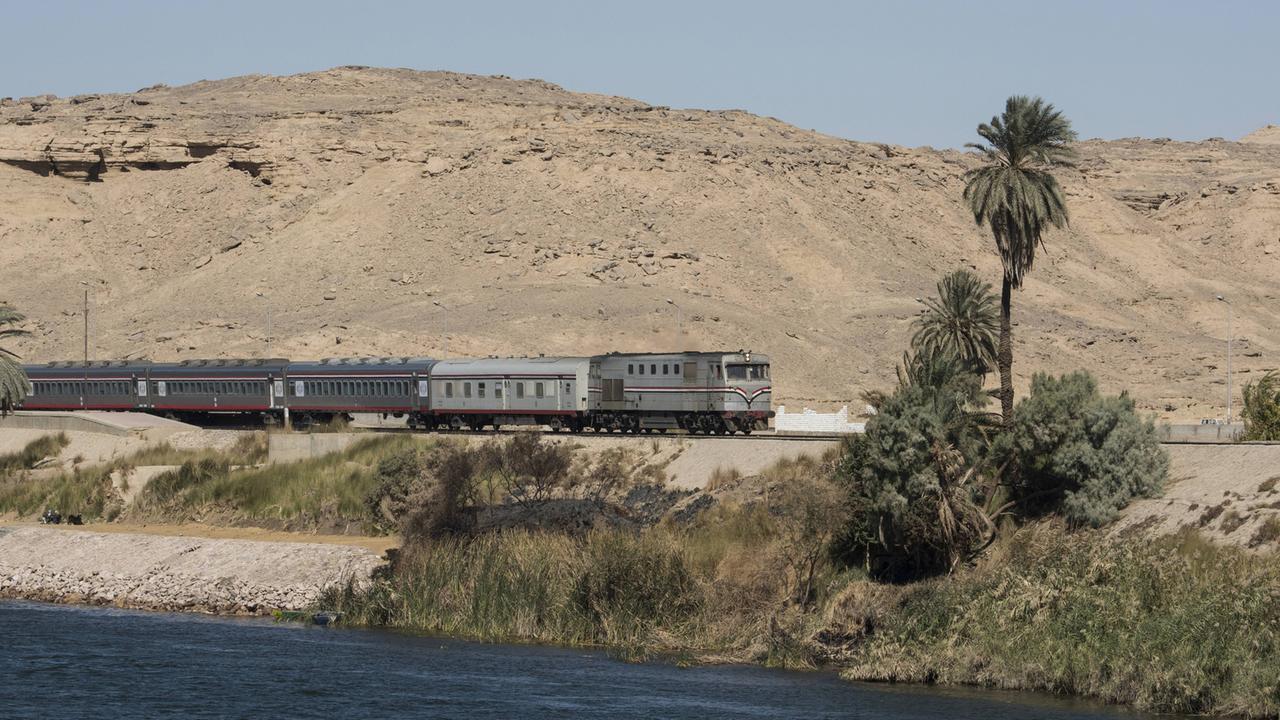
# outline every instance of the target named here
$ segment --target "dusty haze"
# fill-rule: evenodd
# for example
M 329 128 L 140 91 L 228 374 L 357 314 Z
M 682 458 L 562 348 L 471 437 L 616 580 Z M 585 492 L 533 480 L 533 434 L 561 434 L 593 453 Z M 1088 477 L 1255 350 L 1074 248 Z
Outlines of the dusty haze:
M 92 357 L 172 359 L 239 356 L 575 354 L 672 348 L 750 348 L 774 357 L 775 403 L 861 407 L 860 392 L 889 385 L 923 298 L 944 272 L 970 266 L 995 283 L 1000 269 L 988 231 L 975 227 L 959 197 L 971 158 L 959 152 L 869 144 L 827 136 L 740 111 L 673 110 L 623 98 L 569 92 L 547 82 L 403 70 L 341 68 L 289 77 L 252 76 L 111 95 L 5 100 L 0 111 L 0 297 L 29 315 L 34 336 L 14 347 L 30 362 L 81 357 L 81 283 L 91 289 Z M 1280 128 L 1267 127 L 1237 142 L 1217 139 L 1194 143 L 1139 139 L 1082 143 L 1079 169 L 1061 172 L 1074 222 L 1068 232 L 1052 232 L 1025 289 L 1015 296 L 1016 365 L 1020 392 L 1033 371 L 1091 370 L 1109 390 L 1129 389 L 1142 407 L 1184 421 L 1223 413 L 1226 313 L 1213 295 L 1224 292 L 1234 301 L 1237 385 L 1277 365 L 1280 331 L 1274 310 L 1280 284 Z M 986 118 L 954 118 L 967 126 Z

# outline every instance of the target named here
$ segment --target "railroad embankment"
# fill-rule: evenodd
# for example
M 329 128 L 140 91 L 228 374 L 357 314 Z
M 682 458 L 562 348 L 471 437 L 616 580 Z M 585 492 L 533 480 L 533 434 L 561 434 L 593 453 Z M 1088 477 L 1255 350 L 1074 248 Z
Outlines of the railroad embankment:
M 0 525 L 0 597 L 164 610 L 263 615 L 274 610 L 301 610 L 313 605 L 324 590 L 333 584 L 364 583 L 382 562 L 379 554 L 365 547 L 332 543 L 244 540 L 227 538 L 90 531 L 26 525 Z

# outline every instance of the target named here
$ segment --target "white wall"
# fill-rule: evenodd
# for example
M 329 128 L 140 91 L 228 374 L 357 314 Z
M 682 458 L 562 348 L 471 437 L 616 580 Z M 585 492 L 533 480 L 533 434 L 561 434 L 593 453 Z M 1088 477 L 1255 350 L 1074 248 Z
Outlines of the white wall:
M 785 406 L 778 406 L 774 420 L 775 430 L 779 433 L 822 433 L 841 434 L 862 433 L 865 429 L 865 423 L 848 421 L 849 412 L 847 405 L 834 413 L 821 413 L 805 408 L 799 413 L 787 413 Z

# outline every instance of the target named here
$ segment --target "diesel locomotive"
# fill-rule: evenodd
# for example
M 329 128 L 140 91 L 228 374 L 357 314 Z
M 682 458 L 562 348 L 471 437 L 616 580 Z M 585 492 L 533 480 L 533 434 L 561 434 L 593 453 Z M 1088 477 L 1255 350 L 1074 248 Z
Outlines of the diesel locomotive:
M 157 363 L 147 361 L 61 362 L 24 366 L 32 386 L 22 410 L 132 410 L 197 421 L 211 415 L 255 415 L 270 423 L 284 422 L 305 426 L 365 412 L 405 418 L 409 427 L 419 429 L 496 429 L 508 426 L 545 426 L 555 431 L 658 432 L 679 429 L 692 433 L 729 434 L 767 428 L 772 413 L 769 359 L 762 354 L 739 352 L 612 353 L 598 356 L 447 359 L 397 357 L 328 359 L 312 363 L 275 359 L 223 359 Z

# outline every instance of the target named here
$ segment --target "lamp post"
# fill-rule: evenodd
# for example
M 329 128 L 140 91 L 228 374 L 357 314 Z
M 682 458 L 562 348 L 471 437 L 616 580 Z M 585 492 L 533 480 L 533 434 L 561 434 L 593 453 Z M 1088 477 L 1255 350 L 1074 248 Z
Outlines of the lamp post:
M 676 310 L 677 314 L 677 329 L 678 339 L 682 339 L 683 334 L 682 321 L 682 309 L 679 304 L 675 303 L 673 299 L 667 297 L 666 303 L 673 306 Z M 683 345 L 682 341 L 680 345 Z
M 438 300 L 433 302 L 434 305 L 440 308 L 443 314 L 442 322 L 443 350 L 442 359 L 447 359 L 449 352 L 448 321 L 448 309 Z
M 264 300 L 265 308 L 266 332 L 265 340 L 266 348 L 266 357 L 271 358 L 271 353 L 272 337 L 273 333 L 272 316 L 270 298 L 264 293 L 260 291 L 255 294 Z
M 1226 423 L 1229 427 L 1232 421 L 1232 351 L 1233 329 L 1233 307 L 1231 302 L 1220 294 L 1216 296 L 1217 300 L 1226 304 L 1227 308 L 1228 332 L 1226 346 L 1227 387 L 1226 410 Z
M 83 297 L 83 327 L 83 377 L 80 395 L 80 403 L 82 409 L 87 409 L 87 391 L 89 360 L 88 355 L 89 311 L 89 296 L 88 283 L 82 280 L 81 285 L 85 286 Z

